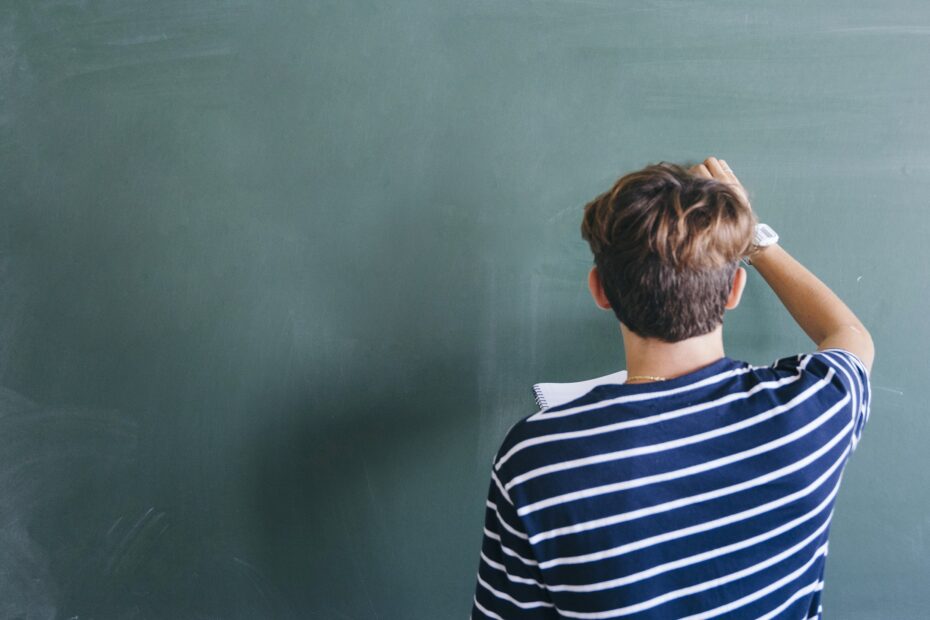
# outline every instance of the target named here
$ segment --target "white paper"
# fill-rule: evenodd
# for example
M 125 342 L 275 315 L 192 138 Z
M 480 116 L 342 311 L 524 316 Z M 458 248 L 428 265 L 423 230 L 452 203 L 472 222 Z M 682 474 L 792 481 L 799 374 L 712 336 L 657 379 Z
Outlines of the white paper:
M 552 408 L 570 402 L 587 393 L 597 386 L 605 384 L 622 384 L 626 382 L 627 370 L 622 370 L 601 377 L 577 382 L 563 383 L 538 383 L 533 386 L 537 404 L 542 409 Z

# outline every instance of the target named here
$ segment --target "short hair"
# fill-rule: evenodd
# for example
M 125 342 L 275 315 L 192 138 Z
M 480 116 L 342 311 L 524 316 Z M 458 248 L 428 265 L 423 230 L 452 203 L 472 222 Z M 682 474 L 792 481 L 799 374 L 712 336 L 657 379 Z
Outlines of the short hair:
M 661 161 L 618 178 L 611 189 L 596 197 L 584 207 L 581 235 L 589 244 L 608 300 L 617 318 L 631 331 L 644 338 L 654 338 L 671 343 L 707 333 L 722 323 L 725 306 L 740 259 L 751 251 L 756 216 L 735 187 L 721 181 L 695 175 L 681 165 Z

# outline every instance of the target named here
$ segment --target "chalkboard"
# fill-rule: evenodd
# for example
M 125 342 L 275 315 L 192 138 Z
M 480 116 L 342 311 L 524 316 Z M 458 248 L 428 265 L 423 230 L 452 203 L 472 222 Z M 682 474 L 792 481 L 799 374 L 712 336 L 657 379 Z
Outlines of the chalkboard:
M 924 618 L 930 605 L 930 487 L 924 479 L 930 413 L 916 386 L 926 384 L 928 230 L 930 5 L 899 0 L 873 5 L 821 2 L 419 0 L 392 2 L 105 0 L 9 0 L 0 12 L 0 619 L 464 619 L 474 590 L 491 458 L 510 425 L 534 411 L 533 382 L 582 380 L 624 368 L 617 322 L 592 302 L 584 280 L 593 260 L 579 233 L 582 206 L 623 173 L 657 161 L 695 162 L 709 155 L 725 158 L 748 188 L 755 210 L 782 236 L 782 245 L 835 290 L 870 329 L 876 344 L 871 418 L 836 502 L 824 599 L 825 615 L 846 619 Z M 758 275 L 752 271 L 740 306 L 726 315 L 724 341 L 728 356 L 760 364 L 814 348 Z

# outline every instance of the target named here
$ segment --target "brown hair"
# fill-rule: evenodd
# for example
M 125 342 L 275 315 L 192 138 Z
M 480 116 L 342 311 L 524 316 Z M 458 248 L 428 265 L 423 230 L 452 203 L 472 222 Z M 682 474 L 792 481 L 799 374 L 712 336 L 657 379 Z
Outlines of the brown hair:
M 718 180 L 693 175 L 683 166 L 662 161 L 622 176 L 611 188 L 584 206 L 581 237 L 589 243 L 606 295 L 617 318 L 630 330 L 640 336 L 675 342 L 710 332 L 722 323 L 724 308 L 740 259 L 751 252 L 755 215 L 735 188 Z

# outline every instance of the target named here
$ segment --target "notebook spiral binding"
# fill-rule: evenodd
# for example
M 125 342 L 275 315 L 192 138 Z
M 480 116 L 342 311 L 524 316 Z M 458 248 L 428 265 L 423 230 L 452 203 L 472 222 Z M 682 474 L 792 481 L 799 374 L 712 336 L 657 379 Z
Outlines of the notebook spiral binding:
M 544 395 L 542 391 L 537 385 L 533 385 L 533 390 L 535 394 L 535 399 L 537 404 L 540 409 L 544 409 L 548 408 L 548 404 Z

